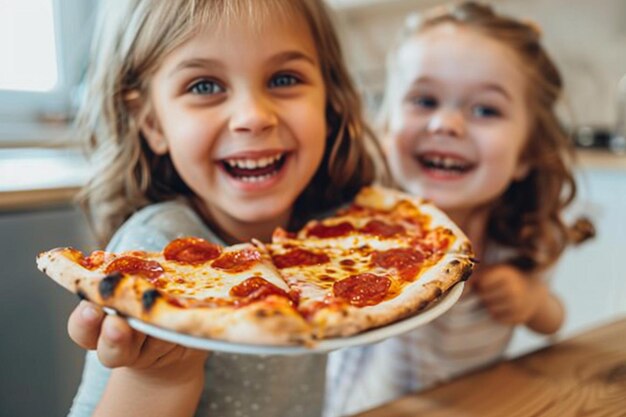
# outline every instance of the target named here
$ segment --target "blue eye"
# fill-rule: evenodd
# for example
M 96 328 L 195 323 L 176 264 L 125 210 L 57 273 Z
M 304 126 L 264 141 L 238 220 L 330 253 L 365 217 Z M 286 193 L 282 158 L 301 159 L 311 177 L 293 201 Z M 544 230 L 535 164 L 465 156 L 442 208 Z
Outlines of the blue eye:
M 298 84 L 301 81 L 293 75 L 285 74 L 280 74 L 273 77 L 269 82 L 269 87 L 273 88 L 276 87 L 286 87 Z
M 224 92 L 224 88 L 217 83 L 213 81 L 207 80 L 200 80 L 189 87 L 188 91 L 195 94 L 202 95 L 212 95 Z
M 431 109 L 436 108 L 438 104 L 437 100 L 433 97 L 427 96 L 417 96 L 410 99 L 411 103 L 417 106 L 418 107 L 426 109 Z
M 501 115 L 500 111 L 494 107 L 489 106 L 477 105 L 472 108 L 472 114 L 477 117 L 497 117 Z

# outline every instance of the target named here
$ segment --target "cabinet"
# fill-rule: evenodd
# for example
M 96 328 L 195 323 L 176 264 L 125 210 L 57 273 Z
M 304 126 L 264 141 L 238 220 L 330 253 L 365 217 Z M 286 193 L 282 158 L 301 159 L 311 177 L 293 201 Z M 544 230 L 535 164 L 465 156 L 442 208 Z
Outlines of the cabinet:
M 2 366 L 0 373 L 0 416 L 12 417 L 49 416 L 62 416 L 67 414 L 80 379 L 85 352 L 72 343 L 67 334 L 66 325 L 69 314 L 77 303 L 78 299 L 38 271 L 35 264 L 35 258 L 38 253 L 53 247 L 70 245 L 85 249 L 90 248 L 90 241 L 82 215 L 69 204 L 38 210 L 0 211 L 0 305 L 0 330 L 1 334 L 0 355 Z

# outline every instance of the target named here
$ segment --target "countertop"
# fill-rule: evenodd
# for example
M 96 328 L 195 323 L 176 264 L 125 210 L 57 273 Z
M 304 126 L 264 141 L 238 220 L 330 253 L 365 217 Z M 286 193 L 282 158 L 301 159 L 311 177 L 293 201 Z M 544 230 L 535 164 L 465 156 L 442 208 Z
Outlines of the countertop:
M 9 148 L 0 150 L 0 211 L 40 208 L 49 205 L 68 203 L 87 179 L 89 167 L 79 148 Z M 616 155 L 605 151 L 581 150 L 577 152 L 579 169 L 586 170 L 610 170 L 626 173 L 626 155 Z
M 0 149 L 0 211 L 9 211 L 38 208 L 52 205 L 65 204 L 69 203 L 87 179 L 88 173 L 88 164 L 80 150 L 76 148 L 49 148 L 14 148 L 10 149 Z
M 573 416 L 625 416 L 626 403 L 626 316 L 616 321 L 590 329 L 569 339 L 527 355 L 503 362 L 478 372 L 473 373 L 421 393 L 407 396 L 354 417 L 411 417 L 416 416 L 447 417 L 470 416 L 492 417 L 509 416 L 525 417 L 535 416 L 550 417 Z

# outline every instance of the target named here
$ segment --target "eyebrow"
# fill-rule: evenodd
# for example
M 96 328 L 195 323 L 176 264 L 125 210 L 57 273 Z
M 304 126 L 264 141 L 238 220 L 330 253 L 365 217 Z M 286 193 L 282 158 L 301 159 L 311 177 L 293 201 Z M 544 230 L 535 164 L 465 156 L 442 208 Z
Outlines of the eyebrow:
M 513 101 L 511 94 L 503 87 L 500 84 L 489 82 L 478 84 L 478 88 L 482 90 L 488 90 L 493 91 L 500 94 L 510 101 Z M 437 84 L 441 82 L 436 79 L 428 76 L 418 78 L 411 83 L 411 87 L 415 87 L 421 84 Z
M 182 70 L 188 69 L 201 68 L 205 69 L 210 68 L 220 69 L 225 66 L 218 60 L 201 58 L 193 58 L 191 59 L 185 60 L 176 65 L 169 75 L 169 77 Z M 317 60 L 312 57 L 311 56 L 300 51 L 285 51 L 272 56 L 269 61 L 270 63 L 275 65 L 285 63 L 291 61 L 296 61 L 300 60 L 305 61 L 312 65 L 317 66 L 318 64 Z
M 479 85 L 483 89 L 493 91 L 499 93 L 504 96 L 504 97 L 510 101 L 514 101 L 513 100 L 509 92 L 504 88 L 498 84 L 492 83 L 486 83 L 482 84 Z
M 285 51 L 275 55 L 270 58 L 270 62 L 274 64 L 278 64 L 287 62 L 291 61 L 304 60 L 312 65 L 317 66 L 319 62 L 311 56 L 303 52 L 299 51 Z
M 176 65 L 169 74 L 170 77 L 176 73 L 182 70 L 188 69 L 203 68 L 205 69 L 210 68 L 217 68 L 215 69 L 223 68 L 223 65 L 217 60 L 212 59 L 196 58 L 185 60 Z

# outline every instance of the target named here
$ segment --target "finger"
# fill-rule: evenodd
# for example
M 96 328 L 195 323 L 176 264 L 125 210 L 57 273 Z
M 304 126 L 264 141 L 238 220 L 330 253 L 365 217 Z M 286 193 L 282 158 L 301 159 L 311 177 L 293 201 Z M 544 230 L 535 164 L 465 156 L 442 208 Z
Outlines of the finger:
M 499 302 L 495 302 L 488 305 L 487 306 L 488 309 L 490 313 L 491 314 L 495 316 L 501 316 L 509 314 L 511 311 L 511 309 L 508 303 Z
M 116 316 L 107 316 L 104 320 L 102 326 L 102 331 L 97 344 L 97 351 L 100 362 L 107 367 L 112 368 L 131 365 L 137 360 L 143 340 L 145 336 L 131 329 L 125 320 Z
M 488 274 L 481 277 L 481 279 L 476 282 L 476 290 L 480 292 L 484 292 L 493 290 L 501 286 L 504 279 L 502 275 L 496 274 Z
M 502 324 L 518 324 L 518 320 L 516 316 L 514 315 L 512 311 L 508 310 L 505 310 L 501 311 L 495 311 L 492 313 L 490 312 L 493 319 Z
M 509 298 L 507 289 L 502 287 L 498 287 L 492 289 L 479 291 L 478 293 L 481 300 L 484 304 L 501 303 L 506 303 Z
M 100 307 L 92 303 L 83 300 L 79 304 L 73 311 L 69 318 L 67 328 L 70 338 L 77 344 L 83 348 L 91 350 L 96 349 L 98 340 L 100 333 L 102 324 L 105 314 Z
M 151 337 L 146 337 L 141 349 L 137 360 L 134 366 L 141 369 L 149 367 L 155 364 L 165 357 L 172 353 L 178 345 Z

